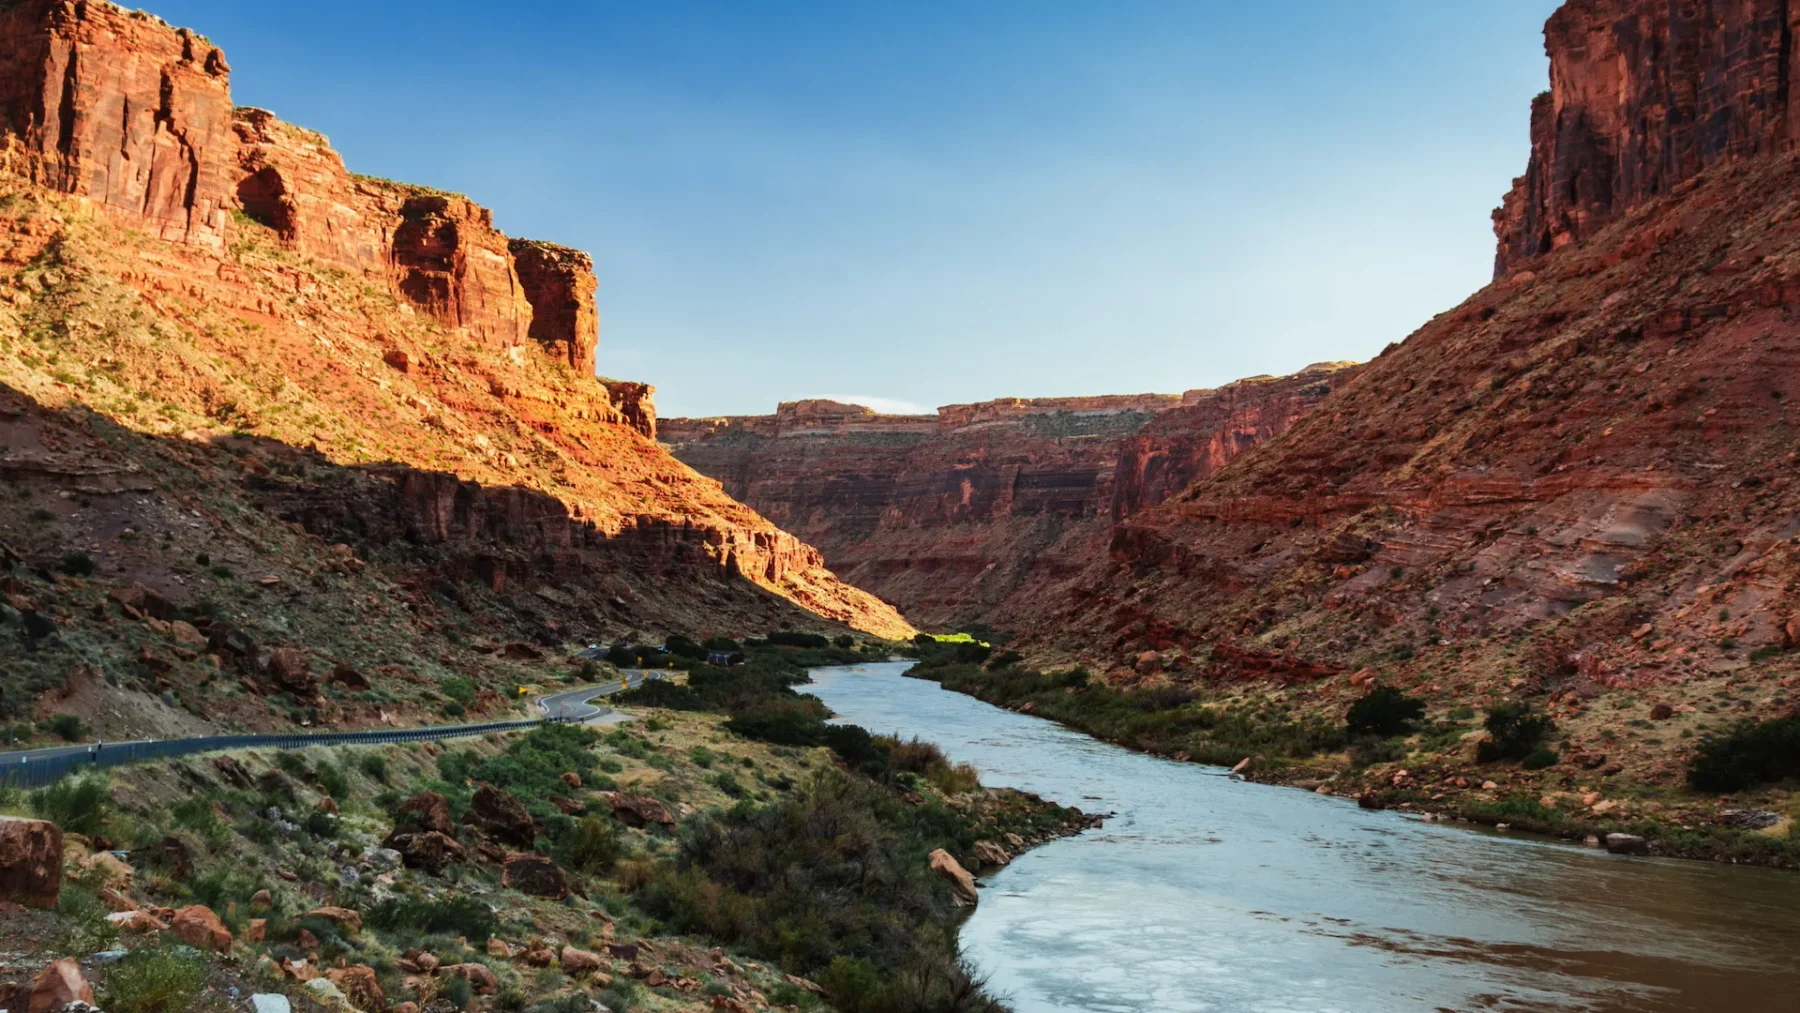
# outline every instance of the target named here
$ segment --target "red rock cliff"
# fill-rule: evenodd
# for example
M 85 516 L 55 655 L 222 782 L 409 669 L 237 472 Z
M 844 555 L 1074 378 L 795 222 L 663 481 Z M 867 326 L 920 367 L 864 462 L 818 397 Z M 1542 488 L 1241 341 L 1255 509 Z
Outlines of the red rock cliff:
M 1697 0 L 1678 4 L 1658 0 L 1570 0 L 1549 19 L 1545 32 L 1552 87 L 1531 106 L 1531 162 L 1494 217 L 1499 243 L 1497 273 L 1506 274 L 1523 261 L 1593 235 L 1621 213 L 1726 159 L 1789 151 L 1800 138 L 1800 98 L 1791 96 L 1800 8 L 1785 0 Z
M 97 347 L 76 357 L 110 363 L 120 384 L 167 401 L 163 421 L 134 420 L 158 433 L 189 411 L 195 439 L 221 425 L 327 455 L 335 466 L 363 468 L 390 492 L 281 489 L 275 497 L 293 519 L 312 518 L 325 533 L 381 526 L 391 537 L 436 546 L 445 566 L 503 582 L 638 580 L 638 592 L 695 616 L 775 616 L 789 603 L 869 631 L 904 637 L 912 630 L 889 606 L 833 577 L 815 551 L 734 501 L 655 444 L 654 387 L 593 377 L 597 322 L 592 264 L 585 254 L 544 243 L 511 240 L 493 227 L 491 212 L 463 196 L 351 174 L 322 135 L 284 123 L 264 110 L 232 108 L 226 59 L 200 36 L 96 0 L 21 0 L 0 7 L 0 188 L 23 209 L 0 221 L 0 265 L 36 272 L 52 257 L 70 265 L 51 277 L 107 291 L 107 304 L 138 307 L 116 330 L 153 318 L 162 328 L 141 342 L 157 354 Z M 52 385 L 25 358 L 0 358 L 7 381 L 56 408 L 89 392 Z M 120 244 L 119 224 L 170 242 Z
M 1104 558 L 1115 519 L 1155 503 L 1242 450 L 1285 429 L 1354 370 L 1332 363 L 1285 378 L 1262 378 L 1186 395 L 1144 395 L 1049 399 L 1009 399 L 940 408 L 936 415 L 885 416 L 861 406 L 816 400 L 783 404 L 773 416 L 664 420 L 660 437 L 676 455 L 782 526 L 821 548 L 833 570 L 897 603 L 916 620 L 938 623 L 1001 621 L 1035 606 L 1052 588 Z
M 7 162 L 37 182 L 130 214 L 162 238 L 218 247 L 223 243 L 231 204 L 231 173 L 236 151 L 226 60 L 217 48 L 188 30 L 175 30 L 152 16 L 88 0 L 19 0 L 0 9 L 0 127 L 9 137 Z

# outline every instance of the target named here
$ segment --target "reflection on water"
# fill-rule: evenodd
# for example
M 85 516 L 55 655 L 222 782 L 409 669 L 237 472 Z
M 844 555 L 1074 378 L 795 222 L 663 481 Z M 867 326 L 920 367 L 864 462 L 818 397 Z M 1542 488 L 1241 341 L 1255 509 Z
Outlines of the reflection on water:
M 1700 863 L 1616 858 L 1601 852 L 1365 812 L 1342 800 L 1234 781 L 1218 769 L 1151 758 L 900 675 L 905 663 L 817 670 L 811 689 L 842 717 L 872 730 L 926 738 L 981 769 L 985 783 L 1030 790 L 1090 812 L 1115 812 L 1104 828 L 1036 849 L 985 881 L 980 905 L 961 935 L 971 958 L 1018 1013 L 1081 1013 L 1507 1011 L 1795 1013 L 1800 1010 L 1800 875 Z

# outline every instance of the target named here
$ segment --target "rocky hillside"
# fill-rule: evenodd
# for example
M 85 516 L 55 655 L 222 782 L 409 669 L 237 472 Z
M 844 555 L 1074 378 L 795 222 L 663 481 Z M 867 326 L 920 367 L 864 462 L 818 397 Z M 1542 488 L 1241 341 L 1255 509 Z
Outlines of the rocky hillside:
M 1785 2 L 1716 4 L 1718 18 L 1675 17 L 1667 5 L 1575 0 L 1549 21 L 1552 91 L 1536 103 L 1532 165 L 1498 216 L 1502 278 L 1388 350 L 1281 435 L 1124 523 L 1109 557 L 1026 630 L 1025 648 L 1045 659 L 1088 661 L 1121 683 L 1145 678 L 1253 686 L 1304 705 L 1329 707 L 1376 681 L 1394 683 L 1448 708 L 1521 697 L 1550 709 L 1583 765 L 1670 781 L 1695 742 L 1743 717 L 1772 718 L 1794 709 L 1800 523 L 1793 360 L 1800 345 L 1800 159 L 1789 153 L 1787 59 L 1763 58 L 1769 45 L 1790 45 Z
M 232 103 L 226 57 L 201 36 L 108 4 L 25 0 L 0 8 L 0 463 L 9 627 L 31 650 L 6 663 L 6 716 L 29 714 L 45 686 L 197 686 L 221 666 L 262 688 L 274 648 L 307 651 L 308 668 L 400 666 L 422 680 L 487 663 L 470 645 L 522 641 L 551 652 L 608 637 L 848 626 L 885 637 L 912 632 L 892 608 L 833 577 L 817 554 L 673 459 L 656 442 L 652 387 L 592 377 L 597 328 L 591 262 L 579 251 L 504 237 L 468 198 L 351 174 L 323 136 Z M 176 642 L 101 601 L 146 588 L 192 629 L 231 624 L 240 646 Z
M 719 480 L 728 492 L 821 550 L 833 571 L 899 605 L 914 621 L 945 625 L 975 622 L 1010 625 L 1039 607 L 1045 595 L 1104 558 L 1115 524 L 1186 487 L 1249 447 L 1280 433 L 1355 371 L 1346 364 L 1323 364 L 1286 378 L 1263 377 L 1185 394 L 1007 400 L 943 407 L 935 415 L 886 416 L 858 406 L 820 400 L 783 404 L 773 416 L 664 420 L 658 435 L 682 461 Z

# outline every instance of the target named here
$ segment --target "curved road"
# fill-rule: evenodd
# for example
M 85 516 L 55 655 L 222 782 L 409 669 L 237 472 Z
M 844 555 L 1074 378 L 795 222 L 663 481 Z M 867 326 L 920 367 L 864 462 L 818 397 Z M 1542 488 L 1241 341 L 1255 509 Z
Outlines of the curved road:
M 537 697 L 532 700 L 531 705 L 543 711 L 547 718 L 584 724 L 593 723 L 614 723 L 619 718 L 611 708 L 596 705 L 590 702 L 598 697 L 615 694 L 627 688 L 635 688 L 647 680 L 665 678 L 668 673 L 662 671 L 626 670 L 622 679 Z
M 157 756 L 156 747 L 174 743 L 191 745 L 190 751 L 229 751 L 240 746 L 223 742 L 210 749 L 198 745 L 204 741 L 242 737 L 229 735 L 190 740 L 135 740 L 105 744 L 76 744 L 23 751 L 0 751 L 0 773 L 27 768 L 69 770 L 86 762 L 85 758 L 96 758 L 100 765 L 111 766 Z M 627 670 L 619 680 L 534 697 L 529 708 L 541 711 L 548 720 L 585 724 L 613 724 L 625 719 L 610 708 L 596 705 L 589 701 L 641 685 L 646 680 L 667 678 L 668 671 Z M 407 735 L 423 739 L 431 736 L 416 733 L 440 732 L 446 737 L 495 731 L 520 730 L 530 722 L 501 722 L 486 725 L 427 727 L 413 729 L 376 729 L 361 733 L 313 733 L 324 741 L 308 742 L 312 735 L 243 737 L 294 739 L 293 746 L 365 744 L 383 735 Z M 244 744 L 241 748 L 260 748 L 264 746 Z M 60 776 L 46 772 L 43 777 Z

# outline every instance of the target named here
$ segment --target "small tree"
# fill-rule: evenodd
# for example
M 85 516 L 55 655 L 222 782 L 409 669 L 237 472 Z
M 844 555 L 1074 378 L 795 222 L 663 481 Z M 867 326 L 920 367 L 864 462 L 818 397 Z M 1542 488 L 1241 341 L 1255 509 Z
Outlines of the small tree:
M 1535 713 L 1527 702 L 1515 701 L 1489 708 L 1485 726 L 1492 737 L 1491 741 L 1482 743 L 1478 751 L 1478 760 L 1484 764 L 1503 760 L 1524 760 L 1536 752 L 1543 739 L 1555 730 L 1555 724 L 1549 717 Z
M 1347 712 L 1346 721 L 1347 732 L 1352 739 L 1373 736 L 1385 738 L 1402 734 L 1410 730 L 1413 724 L 1424 716 L 1425 706 L 1422 700 L 1408 696 L 1399 690 L 1388 686 L 1381 686 L 1354 702 Z

